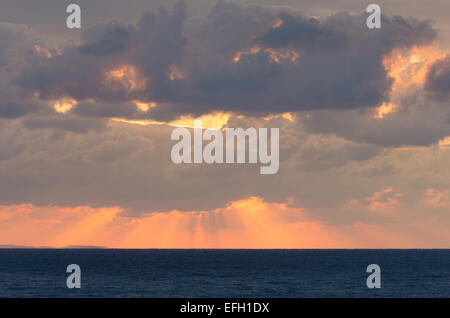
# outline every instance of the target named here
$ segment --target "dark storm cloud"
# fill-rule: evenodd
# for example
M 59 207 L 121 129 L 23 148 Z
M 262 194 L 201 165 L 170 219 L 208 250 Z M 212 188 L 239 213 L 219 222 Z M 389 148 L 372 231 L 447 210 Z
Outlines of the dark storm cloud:
M 8 67 L 9 71 L 19 66 L 26 54 L 32 49 L 34 45 L 39 43 L 39 42 L 36 36 L 30 29 L 23 25 L 17 25 L 9 23 L 0 23 L 0 68 Z
M 388 99 L 392 83 L 383 66 L 383 57 L 394 49 L 426 44 L 437 38 L 430 21 L 383 17 L 383 28 L 370 31 L 366 26 L 366 14 L 354 15 L 342 12 L 321 19 L 307 18 L 288 12 L 281 12 L 257 6 L 245 6 L 220 1 L 208 15 L 187 20 L 185 3 L 179 2 L 169 11 L 163 8 L 156 12 L 144 12 L 136 25 L 126 25 L 116 22 L 89 28 L 83 35 L 81 44 L 65 48 L 62 54 L 40 60 L 24 69 L 17 83 L 26 95 L 38 91 L 42 100 L 69 97 L 79 100 L 92 99 L 101 104 L 111 103 L 111 110 L 103 106 L 88 110 L 83 103 L 74 110 L 78 113 L 89 116 L 121 116 L 129 118 L 144 117 L 167 120 L 188 114 L 199 115 L 218 110 L 257 115 L 290 111 L 325 109 L 351 109 L 377 106 Z M 145 86 L 138 89 L 127 89 L 118 85 L 105 85 L 105 73 L 121 65 L 132 65 L 136 70 Z M 143 114 L 126 107 L 122 112 L 115 106 L 134 100 L 157 102 L 158 106 Z M 280 19 L 283 23 L 277 27 L 273 26 Z M 174 68 L 181 75 L 174 78 Z
M 12 79 L 19 73 L 26 61 L 34 61 L 37 57 L 33 47 L 39 44 L 43 41 L 36 36 L 30 29 L 23 25 L 18 25 L 7 23 L 0 23 L 0 117 L 9 118 L 16 118 L 21 117 L 30 112 L 36 111 L 44 107 L 42 104 L 32 99 L 24 98 L 17 92 L 17 88 L 11 83 Z
M 40 98 L 49 100 L 64 97 L 70 97 L 80 101 L 87 99 L 114 102 L 130 101 L 135 99 L 148 100 L 150 96 L 157 99 L 167 95 L 167 76 L 170 66 L 178 64 L 181 58 L 185 40 L 182 35 L 182 25 L 186 15 L 186 6 L 182 3 L 178 3 L 170 12 L 162 7 L 157 13 L 145 12 L 135 26 L 126 26 L 116 21 L 90 28 L 83 34 L 81 44 L 65 47 L 62 54 L 56 54 L 49 58 L 44 57 L 39 61 L 29 65 L 23 70 L 21 76 L 16 82 L 25 94 L 29 95 L 36 91 L 40 93 Z M 133 66 L 144 78 L 132 78 L 133 82 L 141 80 L 150 82 L 146 89 L 133 91 L 117 82 L 113 85 L 105 84 L 105 74 L 124 65 Z M 110 112 L 105 109 L 105 117 Z
M 383 57 L 396 48 L 405 48 L 429 43 L 436 38 L 436 32 L 431 25 L 431 21 L 422 21 L 397 17 L 383 19 L 383 28 L 379 30 L 369 30 L 365 25 L 366 15 L 351 15 L 343 12 L 328 17 L 321 21 L 315 18 L 307 19 L 284 12 L 272 17 L 272 24 L 279 19 L 284 22 L 278 28 L 270 27 L 261 27 L 247 36 L 244 41 L 229 44 L 223 54 L 202 54 L 203 59 L 199 62 L 187 55 L 188 65 L 196 66 L 187 69 L 186 80 L 174 83 L 176 102 L 152 109 L 151 113 L 153 117 L 165 119 L 170 115 L 183 114 L 193 114 L 198 115 L 213 110 L 232 111 L 245 114 L 256 114 L 279 113 L 290 111 L 328 109 L 351 109 L 377 106 L 389 99 L 392 80 L 387 75 L 383 65 Z M 229 28 L 230 35 L 236 28 L 245 30 L 253 19 L 240 20 L 241 13 L 255 9 L 224 5 L 216 7 L 202 27 L 212 33 L 217 26 L 217 36 Z M 215 44 L 214 39 L 220 42 L 221 36 L 202 37 L 199 33 L 189 38 L 201 52 Z M 281 57 L 279 63 L 273 62 L 273 52 L 288 53 L 291 48 L 299 54 L 297 64 Z M 232 63 L 233 53 L 243 51 L 237 63 Z M 249 52 L 254 45 L 262 48 L 257 52 Z M 222 15 L 232 22 L 222 25 Z
M 114 24 L 110 24 L 98 26 L 91 29 L 89 33 L 85 33 L 84 36 L 86 37 L 83 42 L 85 43 L 80 46 L 81 52 L 88 55 L 99 56 L 99 57 L 113 54 L 117 53 L 126 49 L 128 43 L 130 39 L 130 35 L 128 30 L 123 26 L 118 23 Z
M 318 50 L 338 48 L 346 45 L 347 37 L 338 30 L 334 30 L 321 24 L 319 19 L 315 18 L 307 19 L 303 17 L 296 17 L 284 12 L 282 12 L 278 15 L 283 24 L 276 28 L 271 28 L 266 32 L 255 40 L 255 42 L 266 47 L 279 48 L 290 46 L 314 49 Z
M 25 115 L 30 112 L 36 111 L 43 106 L 36 102 L 32 100 L 28 100 L 18 99 L 13 96 L 10 96 L 10 92 L 0 91 L 0 97 L 1 95 L 0 104 L 0 117 L 7 118 L 19 118 Z
M 448 55 L 434 62 L 429 71 L 427 75 L 425 87 L 432 97 L 437 100 L 442 101 L 448 100 L 450 97 L 450 55 Z

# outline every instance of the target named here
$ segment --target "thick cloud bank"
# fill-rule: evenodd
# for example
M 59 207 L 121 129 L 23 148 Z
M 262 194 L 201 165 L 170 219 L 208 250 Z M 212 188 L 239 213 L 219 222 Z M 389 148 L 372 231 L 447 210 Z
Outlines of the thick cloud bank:
M 258 6 L 243 6 L 221 1 L 205 16 L 188 18 L 186 4 L 179 2 L 170 11 L 163 8 L 156 12 L 144 12 L 135 25 L 126 25 L 117 21 L 99 25 L 84 31 L 80 43 L 65 47 L 55 53 L 48 49 L 46 54 L 36 54 L 20 71 L 13 83 L 24 99 L 38 96 L 41 101 L 65 98 L 76 99 L 80 104 L 73 110 L 80 115 L 103 117 L 149 118 L 168 121 L 185 114 L 199 115 L 216 111 L 229 111 L 239 114 L 263 115 L 291 111 L 329 109 L 354 109 L 378 106 L 389 99 L 392 82 L 383 65 L 383 58 L 395 49 L 428 44 L 436 38 L 436 32 L 428 20 L 383 17 L 383 28 L 370 31 L 366 26 L 367 13 L 353 14 L 341 12 L 321 19 L 304 17 L 296 13 L 263 8 Z M 13 112 L 14 103 L 10 103 L 1 114 L 5 116 L 21 116 L 20 104 Z M 137 101 L 157 104 L 147 111 L 140 111 L 132 101 Z M 0 62 L 4 60 L 5 50 L 0 47 Z

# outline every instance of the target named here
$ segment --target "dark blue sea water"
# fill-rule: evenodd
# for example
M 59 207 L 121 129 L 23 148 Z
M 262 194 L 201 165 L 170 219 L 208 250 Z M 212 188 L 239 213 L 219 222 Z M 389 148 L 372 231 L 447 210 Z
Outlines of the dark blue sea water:
M 101 249 L 0 249 L 0 297 L 450 297 L 450 250 L 125 250 Z M 81 289 L 67 289 L 66 284 L 66 266 L 74 263 L 81 266 Z M 368 289 L 366 285 L 366 266 L 373 263 L 381 266 L 381 289 Z

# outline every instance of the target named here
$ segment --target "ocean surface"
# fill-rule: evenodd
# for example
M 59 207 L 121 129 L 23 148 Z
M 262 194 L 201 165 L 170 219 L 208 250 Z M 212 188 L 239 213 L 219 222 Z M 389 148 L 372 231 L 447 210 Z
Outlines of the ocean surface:
M 126 250 L 104 249 L 0 249 L 0 297 L 450 297 L 450 250 Z M 68 264 L 78 264 L 81 268 L 81 289 L 68 289 L 66 285 L 66 269 Z M 381 289 L 369 289 L 366 285 L 368 264 L 378 264 L 381 268 Z

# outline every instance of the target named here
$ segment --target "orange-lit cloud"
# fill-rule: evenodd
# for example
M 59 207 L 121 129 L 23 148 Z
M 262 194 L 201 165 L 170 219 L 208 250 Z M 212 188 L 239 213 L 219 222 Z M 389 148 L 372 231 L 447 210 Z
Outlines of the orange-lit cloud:
M 147 112 L 150 108 L 156 107 L 156 103 L 152 102 L 150 103 L 146 103 L 138 101 L 135 101 L 135 104 L 138 109 L 143 112 Z
M 401 195 L 400 193 L 396 193 L 394 192 L 392 187 L 388 187 L 388 188 L 382 190 L 378 192 L 376 192 L 371 196 L 366 198 L 366 199 L 369 203 L 368 208 L 371 210 L 383 210 L 394 207 L 394 206 L 398 204 L 398 198 L 402 196 Z
M 426 191 L 425 198 L 424 202 L 428 205 L 434 207 L 450 207 L 450 191 L 448 190 L 441 190 L 441 191 L 431 188 Z
M 262 48 L 258 46 L 252 46 L 249 50 L 237 52 L 234 57 L 233 60 L 234 63 L 238 63 L 241 59 L 243 55 L 259 54 L 257 53 L 262 52 L 267 53 L 271 62 L 278 63 L 284 62 L 297 63 L 299 59 L 299 54 L 296 50 L 289 48 L 282 49 Z
M 283 21 L 281 20 L 277 20 L 276 22 L 272 24 L 272 28 L 276 29 L 277 28 L 281 27 L 283 25 Z
M 257 197 L 251 197 L 246 199 L 235 201 L 220 209 L 196 212 L 182 212 L 178 211 L 149 213 L 139 217 L 124 216 L 118 207 L 101 208 L 79 207 L 75 208 L 45 207 L 38 207 L 28 204 L 9 206 L 0 206 L 0 244 L 8 244 L 63 247 L 70 245 L 97 245 L 120 248 L 355 248 L 416 247 L 433 246 L 434 239 L 440 242 L 450 239 L 450 232 L 437 224 L 420 222 L 383 224 L 366 224 L 359 222 L 341 226 L 334 226 L 311 220 L 303 209 L 291 207 L 283 203 L 268 203 Z M 417 239 L 417 231 L 431 233 L 429 242 Z M 375 193 L 372 201 L 380 200 Z M 382 193 L 391 193 L 384 189 Z
M 184 75 L 179 68 L 173 65 L 171 65 L 169 69 L 170 69 L 170 71 L 169 76 L 170 80 L 184 79 L 185 77 Z
M 140 91 L 145 89 L 147 84 L 145 79 L 141 76 L 135 67 L 131 65 L 123 65 L 119 67 L 110 70 L 105 73 L 105 85 L 113 89 L 122 89 L 128 91 L 126 92 Z
M 408 50 L 402 49 L 396 49 L 383 59 L 383 64 L 388 76 L 393 79 L 392 90 L 392 97 L 400 96 L 405 93 L 412 87 L 422 87 L 425 83 L 427 74 L 432 64 L 444 55 L 436 42 L 431 45 L 423 46 L 414 46 Z M 398 106 L 392 102 L 385 102 L 377 108 L 373 117 L 377 119 L 382 119 L 395 112 L 398 110 Z
M 34 49 L 36 53 L 38 53 L 41 57 L 50 58 L 52 57 L 52 55 L 50 51 L 41 47 L 38 45 L 34 45 Z
M 65 98 L 65 99 L 56 100 L 53 106 L 55 111 L 62 114 L 66 113 L 74 107 L 77 103 L 77 101 L 73 99 L 69 98 Z
M 215 112 L 210 114 L 206 114 L 199 117 L 187 116 L 182 116 L 178 119 L 173 121 L 167 122 L 162 122 L 151 120 L 129 120 L 122 118 L 112 118 L 111 121 L 123 122 L 133 124 L 143 125 L 160 124 L 166 124 L 175 127 L 181 127 L 194 128 L 194 120 L 201 120 L 203 129 L 211 128 L 212 129 L 222 129 L 227 123 L 232 114 L 221 112 Z M 146 111 L 140 106 L 148 106 L 149 108 L 154 107 L 154 104 L 150 104 L 136 103 L 139 108 L 143 111 Z
M 438 142 L 439 148 L 444 149 L 450 149 L 450 137 L 448 136 L 442 139 Z
M 430 67 L 435 61 L 444 56 L 437 43 L 433 43 L 432 45 L 424 46 L 413 46 L 410 50 L 396 49 L 383 59 L 383 64 L 388 76 L 394 79 L 392 90 L 394 92 L 401 90 L 407 89 L 414 85 L 421 86 L 423 85 Z
M 402 194 L 394 191 L 392 187 L 388 187 L 375 192 L 372 195 L 368 196 L 363 200 L 350 200 L 346 203 L 346 207 L 351 209 L 355 209 L 362 208 L 367 209 L 371 211 L 380 211 L 391 210 L 399 205 L 399 200 L 402 196 Z
M 377 107 L 376 112 L 376 113 L 373 118 L 380 119 L 384 118 L 388 115 L 395 112 L 397 106 L 391 103 L 383 103 L 381 106 Z
M 270 120 L 277 118 L 281 118 L 280 117 L 291 122 L 293 122 L 295 118 L 295 115 L 289 112 L 281 114 L 280 114 L 268 116 L 263 118 L 263 119 L 267 121 Z

